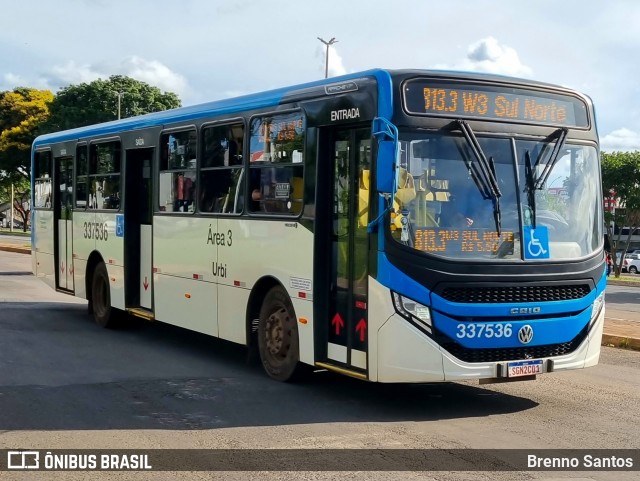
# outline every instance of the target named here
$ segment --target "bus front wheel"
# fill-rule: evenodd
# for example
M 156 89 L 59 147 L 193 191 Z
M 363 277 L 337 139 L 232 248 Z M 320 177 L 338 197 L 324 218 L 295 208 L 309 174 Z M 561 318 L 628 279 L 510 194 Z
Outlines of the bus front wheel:
M 285 289 L 280 286 L 276 286 L 269 290 L 264 299 L 260 312 L 260 320 L 258 330 L 258 346 L 263 367 L 270 377 L 279 381 L 288 381 L 293 379 L 297 371 L 299 363 L 299 343 L 296 317 L 291 300 Z
M 101 261 L 95 268 L 92 281 L 91 300 L 91 306 L 95 322 L 100 326 L 106 328 L 111 328 L 115 327 L 116 322 L 114 309 L 111 307 L 110 290 L 110 286 L 108 274 L 105 264 Z

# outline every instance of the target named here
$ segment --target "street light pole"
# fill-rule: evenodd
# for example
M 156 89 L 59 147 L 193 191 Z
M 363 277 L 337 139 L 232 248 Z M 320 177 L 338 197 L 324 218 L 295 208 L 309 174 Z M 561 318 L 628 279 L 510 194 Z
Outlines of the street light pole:
M 329 51 L 329 47 L 335 43 L 339 42 L 333 36 L 328 42 L 323 39 L 319 37 L 317 37 L 322 43 L 326 45 L 325 67 L 325 78 L 328 78 L 328 67 Z
M 10 232 L 13 233 L 14 215 L 14 185 L 12 182 L 11 187 L 11 200 L 10 221 Z
M 121 98 L 126 94 L 123 92 L 116 92 L 117 97 L 118 95 L 117 114 L 117 118 L 120 119 L 121 117 Z

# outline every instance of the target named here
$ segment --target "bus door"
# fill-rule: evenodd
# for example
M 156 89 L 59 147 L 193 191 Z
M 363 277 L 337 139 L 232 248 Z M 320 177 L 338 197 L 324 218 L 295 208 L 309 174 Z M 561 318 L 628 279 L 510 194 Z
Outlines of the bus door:
M 125 303 L 128 311 L 135 315 L 148 319 L 152 319 L 153 301 L 152 242 L 152 215 L 153 169 L 154 149 L 150 148 L 126 149 L 125 168 L 124 217 L 116 221 L 116 235 L 124 235 Z
M 73 192 L 72 188 L 73 176 L 73 157 L 59 157 L 54 160 L 55 170 L 55 181 L 53 205 L 54 209 L 55 255 L 55 262 L 57 267 L 56 288 L 74 292 L 73 239 L 73 225 L 72 212 Z
M 330 167 L 324 170 L 328 178 L 324 185 L 328 187 L 326 209 L 329 222 L 326 229 L 319 229 L 318 236 L 329 235 L 325 242 L 315 242 L 318 247 L 326 251 L 322 258 L 324 263 L 329 259 L 329 265 L 325 268 L 329 284 L 326 316 L 319 317 L 326 326 L 326 360 L 329 364 L 345 368 L 366 378 L 368 363 L 368 238 L 367 232 L 371 158 L 371 129 L 369 125 L 365 128 L 332 129 L 321 137 L 320 144 L 329 145 L 329 151 L 320 150 L 319 165 L 325 159 L 329 160 Z M 319 186 L 318 197 L 323 194 Z M 324 144 L 323 139 L 329 140 Z

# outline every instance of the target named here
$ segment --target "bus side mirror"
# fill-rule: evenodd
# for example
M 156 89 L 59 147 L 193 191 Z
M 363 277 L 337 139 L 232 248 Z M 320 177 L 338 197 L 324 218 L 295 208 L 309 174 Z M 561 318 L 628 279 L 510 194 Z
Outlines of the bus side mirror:
M 378 142 L 378 153 L 377 158 L 376 181 L 377 191 L 380 193 L 390 194 L 394 192 L 396 183 L 396 161 L 395 142 L 387 140 Z

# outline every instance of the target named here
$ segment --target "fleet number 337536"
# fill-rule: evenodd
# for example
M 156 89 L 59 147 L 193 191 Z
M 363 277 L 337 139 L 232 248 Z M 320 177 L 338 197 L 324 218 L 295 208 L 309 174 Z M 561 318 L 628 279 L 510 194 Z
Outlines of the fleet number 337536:
M 461 338 L 493 338 L 512 337 L 513 332 L 511 323 L 494 323 L 496 324 L 488 323 L 470 323 L 466 324 L 460 323 L 457 327 L 456 337 Z

